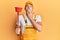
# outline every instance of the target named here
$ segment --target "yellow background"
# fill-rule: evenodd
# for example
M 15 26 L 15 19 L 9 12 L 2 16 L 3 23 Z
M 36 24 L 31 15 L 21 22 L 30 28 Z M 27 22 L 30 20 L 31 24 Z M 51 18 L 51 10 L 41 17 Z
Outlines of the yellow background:
M 31 1 L 33 2 L 34 6 L 34 11 L 36 15 L 36 13 L 39 14 L 39 12 L 42 18 L 42 28 L 43 26 L 42 31 L 39 36 L 40 38 L 40 40 L 60 40 L 60 0 L 30 0 Z M 27 0 L 0 0 L 0 40 L 18 40 L 18 36 L 17 38 L 15 31 L 15 27 L 16 25 L 15 24 L 17 15 L 16 14 L 14 7 L 20 7 L 24 8 L 24 6 L 25 2 L 29 0 Z M 24 9 L 23 9 L 22 13 L 25 13 Z

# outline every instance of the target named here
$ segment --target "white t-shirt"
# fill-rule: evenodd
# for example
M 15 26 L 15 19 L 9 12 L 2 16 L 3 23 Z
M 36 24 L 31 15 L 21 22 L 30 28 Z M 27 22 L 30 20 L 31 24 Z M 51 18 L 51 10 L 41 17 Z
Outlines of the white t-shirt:
M 21 15 L 17 16 L 19 17 L 17 20 L 16 24 L 22 27 L 22 33 L 24 30 L 24 28 L 26 24 L 23 16 Z M 28 25 L 32 25 L 32 24 L 27 15 L 25 13 L 24 15 L 26 18 Z M 41 16 L 40 15 L 36 15 L 36 22 L 41 22 L 42 20 L 41 21 Z M 19 23 L 18 21 L 19 19 Z M 34 17 L 33 18 L 34 20 Z
M 20 26 L 25 26 L 25 24 L 26 24 L 23 16 L 21 15 L 19 15 L 19 21 L 18 23 L 18 18 L 16 24 Z M 28 25 L 32 25 L 32 24 L 27 15 L 25 13 L 24 17 L 25 15 Z M 41 21 L 41 16 L 40 15 L 36 15 L 36 22 L 41 22 L 42 20 Z M 33 18 L 34 20 L 34 17 Z
M 25 15 L 28 25 L 32 25 L 32 24 L 27 15 L 25 13 Z M 40 15 L 36 15 L 36 22 L 41 22 L 41 16 Z M 33 18 L 34 20 L 34 15 Z

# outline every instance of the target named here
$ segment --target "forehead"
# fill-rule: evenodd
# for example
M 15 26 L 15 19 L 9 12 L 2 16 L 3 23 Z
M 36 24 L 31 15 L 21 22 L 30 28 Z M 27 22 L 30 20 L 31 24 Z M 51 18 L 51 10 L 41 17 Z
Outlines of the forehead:
M 33 5 L 32 4 L 28 4 L 25 6 L 32 6 L 33 8 Z

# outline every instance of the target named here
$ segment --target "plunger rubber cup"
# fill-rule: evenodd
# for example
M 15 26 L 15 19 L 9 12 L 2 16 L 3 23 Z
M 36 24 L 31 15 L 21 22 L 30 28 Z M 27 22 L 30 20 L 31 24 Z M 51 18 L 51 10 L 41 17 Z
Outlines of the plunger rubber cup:
M 22 8 L 20 7 L 15 7 L 15 10 L 17 13 L 22 12 Z

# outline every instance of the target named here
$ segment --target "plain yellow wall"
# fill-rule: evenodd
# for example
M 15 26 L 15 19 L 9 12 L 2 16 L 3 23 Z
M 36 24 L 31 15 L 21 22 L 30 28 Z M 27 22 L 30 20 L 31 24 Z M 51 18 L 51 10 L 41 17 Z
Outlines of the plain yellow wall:
M 42 18 L 42 24 L 43 28 L 42 31 L 39 36 L 40 38 L 40 40 L 60 40 L 60 0 L 31 0 L 29 1 L 32 1 L 34 5 L 34 11 L 36 15 L 36 13 L 40 13 L 40 14 Z M 17 17 L 14 7 L 20 7 L 24 8 L 24 6 L 25 2 L 28 1 L 30 0 L 28 0 L 0 0 L 0 40 L 18 40 L 18 37 L 16 36 L 15 29 L 16 15 Z M 25 13 L 24 9 L 23 9 L 22 13 Z

